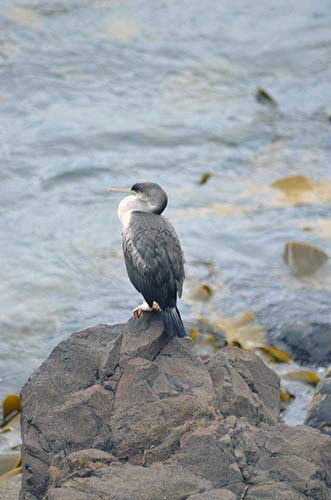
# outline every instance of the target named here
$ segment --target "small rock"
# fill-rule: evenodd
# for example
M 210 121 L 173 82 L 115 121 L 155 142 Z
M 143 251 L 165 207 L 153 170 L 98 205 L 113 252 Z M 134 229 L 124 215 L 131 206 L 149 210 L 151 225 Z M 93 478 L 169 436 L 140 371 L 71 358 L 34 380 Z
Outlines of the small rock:
M 269 105 L 276 107 L 277 105 L 276 101 L 275 100 L 270 94 L 268 91 L 263 88 L 259 87 L 257 90 L 256 94 L 256 98 L 259 103 Z
M 271 185 L 273 187 L 281 190 L 286 193 L 296 191 L 309 191 L 313 189 L 313 185 L 309 178 L 301 175 L 294 175 L 274 181 Z
M 322 250 L 307 243 L 301 242 L 287 242 L 285 246 L 284 255 L 284 262 L 290 267 L 294 273 L 300 277 L 307 276 L 313 274 L 325 264 L 328 259 L 328 255 Z
M 199 181 L 199 184 L 202 185 L 206 183 L 210 178 L 213 174 L 210 172 L 204 172 L 203 175 L 202 173 Z
M 331 435 L 331 369 L 329 369 L 322 378 L 316 388 L 312 399 L 308 408 L 305 420 L 305 424 L 318 429 L 325 434 Z
M 198 301 L 207 301 L 213 296 L 214 292 L 212 288 L 207 284 L 202 284 L 197 288 L 195 289 L 191 296 L 192 299 Z

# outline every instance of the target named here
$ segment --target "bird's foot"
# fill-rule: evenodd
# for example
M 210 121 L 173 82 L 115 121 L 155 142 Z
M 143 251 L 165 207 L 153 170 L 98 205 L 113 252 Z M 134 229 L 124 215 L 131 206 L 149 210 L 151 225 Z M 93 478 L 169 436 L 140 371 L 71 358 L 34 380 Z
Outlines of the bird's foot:
M 149 312 L 153 311 L 153 307 L 152 309 L 146 302 L 143 302 L 143 303 L 136 307 L 133 311 L 134 320 L 135 319 L 139 319 L 143 311 L 148 312 Z
M 158 311 L 161 309 L 160 308 L 158 303 L 154 301 L 152 307 L 151 307 L 145 302 L 142 304 L 136 307 L 133 311 L 134 320 L 135 319 L 139 319 L 143 311 L 146 312 Z

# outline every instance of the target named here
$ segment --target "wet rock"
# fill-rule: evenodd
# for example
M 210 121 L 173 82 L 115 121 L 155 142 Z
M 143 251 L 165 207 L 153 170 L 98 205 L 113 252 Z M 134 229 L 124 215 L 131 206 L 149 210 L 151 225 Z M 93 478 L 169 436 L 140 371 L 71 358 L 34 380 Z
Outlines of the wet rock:
M 277 103 L 273 97 L 272 97 L 268 91 L 262 88 L 258 88 L 256 94 L 256 99 L 259 103 L 272 106 L 277 107 Z
M 331 369 L 329 369 L 320 381 L 316 388 L 312 399 L 308 408 L 305 420 L 305 424 L 318 429 L 325 434 L 331 435 Z
M 324 289 L 319 289 L 308 287 L 296 288 L 290 292 L 281 297 L 280 290 L 273 296 L 273 302 L 261 307 L 257 314 L 257 318 L 258 322 L 266 327 L 267 331 L 267 337 L 273 346 L 272 340 L 278 337 L 281 332 L 285 332 L 289 328 L 298 327 L 300 328 L 314 324 L 331 325 L 331 313 L 330 308 L 331 294 Z
M 311 191 L 314 187 L 310 179 L 302 175 L 294 175 L 274 181 L 271 185 L 273 187 L 281 190 L 286 193 L 294 191 Z
M 288 498 L 298 500 L 307 492 L 309 498 L 324 500 L 331 498 L 328 487 L 331 483 L 331 439 L 318 431 L 304 426 L 292 429 L 279 423 L 279 385 L 277 376 L 255 355 L 233 347 L 222 348 L 206 365 L 193 355 L 191 339 L 169 339 L 163 334 L 160 314 L 152 313 L 123 325 L 109 326 L 102 325 L 76 333 L 60 344 L 26 384 L 22 392 L 23 482 L 21 500 L 91 500 L 97 498 L 116 500 L 146 500 L 213 499 L 232 500 L 239 498 Z
M 289 242 L 285 244 L 284 255 L 284 261 L 298 277 L 307 276 L 314 273 L 324 265 L 329 258 L 327 254 L 320 249 L 304 242 Z
M 331 325 L 327 323 L 313 323 L 309 324 L 305 323 L 294 323 L 285 325 L 279 330 L 271 333 L 270 338 L 272 344 L 290 354 L 292 358 L 303 363 L 309 363 L 319 365 L 328 365 L 331 361 Z
M 226 332 L 218 325 L 214 323 L 209 321 L 205 317 L 201 317 L 194 322 L 185 323 L 186 330 L 191 337 L 196 343 L 197 348 L 197 352 L 199 351 L 198 346 L 204 345 L 207 343 L 212 344 L 218 348 L 225 347 L 228 343 L 226 339 Z

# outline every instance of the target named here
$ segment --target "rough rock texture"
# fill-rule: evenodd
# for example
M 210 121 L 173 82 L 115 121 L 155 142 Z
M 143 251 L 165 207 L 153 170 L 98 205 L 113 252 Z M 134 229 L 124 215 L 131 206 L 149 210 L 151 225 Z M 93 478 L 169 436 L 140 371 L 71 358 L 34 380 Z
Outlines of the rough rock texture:
M 192 354 L 190 339 L 168 339 L 163 333 L 159 314 L 153 313 L 123 325 L 109 326 L 101 325 L 75 334 L 59 345 L 24 387 L 22 394 L 23 477 L 21 499 L 28 500 L 46 498 L 50 500 L 165 500 L 204 500 L 267 499 L 272 500 L 331 499 L 331 438 L 305 426 L 291 428 L 278 423 L 279 409 L 279 386 L 277 376 L 256 356 L 233 347 L 223 348 L 205 365 Z
M 296 323 L 282 326 L 281 330 L 270 332 L 269 338 L 272 344 L 290 354 L 294 359 L 303 363 L 310 363 L 324 366 L 331 363 L 331 324 L 325 323 Z
M 19 499 L 20 489 L 21 477 L 22 476 L 19 475 L 3 480 L 0 481 L 0 499 L 3 500 L 17 500 Z
M 305 424 L 318 429 L 326 434 L 331 435 L 331 369 L 328 369 L 320 381 L 315 390 L 314 395 L 309 405 L 305 420 Z

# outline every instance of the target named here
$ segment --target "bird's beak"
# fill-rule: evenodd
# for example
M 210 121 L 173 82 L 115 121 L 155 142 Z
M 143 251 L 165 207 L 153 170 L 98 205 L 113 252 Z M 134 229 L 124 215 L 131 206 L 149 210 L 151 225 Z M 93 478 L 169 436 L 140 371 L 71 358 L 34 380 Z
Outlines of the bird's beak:
M 136 194 L 136 192 L 132 190 L 128 189 L 114 188 L 108 188 L 107 191 L 110 192 L 121 192 L 125 193 Z

